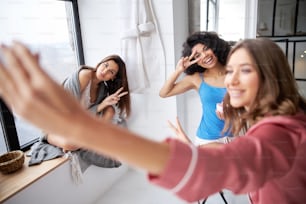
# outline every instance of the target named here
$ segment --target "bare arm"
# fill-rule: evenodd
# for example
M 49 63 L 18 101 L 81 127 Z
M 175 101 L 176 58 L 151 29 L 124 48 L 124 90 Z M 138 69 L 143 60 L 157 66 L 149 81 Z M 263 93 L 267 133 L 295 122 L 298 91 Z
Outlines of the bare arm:
M 189 60 L 193 57 L 193 53 L 190 57 L 184 57 L 179 60 L 176 66 L 176 69 L 172 74 L 166 81 L 164 85 L 162 87 L 159 93 L 160 97 L 164 98 L 183 93 L 193 88 L 196 88 L 193 81 L 191 76 L 186 76 L 182 79 L 183 80 L 177 81 L 180 76 L 184 71 L 186 68 L 193 64 L 197 62 L 199 60 L 195 60 L 191 61 Z
M 38 61 L 38 55 L 30 53 L 30 51 L 20 43 L 14 43 L 11 47 L 1 46 L 6 63 L 0 63 L 0 95 L 7 105 L 16 113 L 28 121 L 47 132 L 58 135 L 72 143 L 74 145 L 90 149 L 124 161 L 133 166 L 141 168 L 153 174 L 158 174 L 162 172 L 170 155 L 169 146 L 165 143 L 158 142 L 141 137 L 138 135 L 110 123 L 100 120 L 81 107 L 79 103 L 73 96 L 69 94 L 58 84 L 49 77 L 41 68 Z
M 48 143 L 58 147 L 62 148 L 64 152 L 69 151 L 74 151 L 80 148 L 80 147 L 73 144 L 66 139 L 61 136 L 54 134 L 49 134 L 48 133 L 47 138 Z
M 109 107 L 104 108 L 103 113 L 101 119 L 105 121 L 111 122 L 115 114 L 115 111 L 113 107 L 111 106 L 107 106 Z

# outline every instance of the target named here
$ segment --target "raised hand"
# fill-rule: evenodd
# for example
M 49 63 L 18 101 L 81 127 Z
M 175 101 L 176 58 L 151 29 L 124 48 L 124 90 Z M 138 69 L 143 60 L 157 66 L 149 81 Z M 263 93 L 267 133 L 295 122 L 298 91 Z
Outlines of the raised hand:
M 100 112 L 105 108 L 108 106 L 111 106 L 117 104 L 119 102 L 120 98 L 129 93 L 128 92 L 128 91 L 121 92 L 123 91 L 123 87 L 122 87 L 120 88 L 114 93 L 108 96 L 99 104 L 98 109 L 97 111 Z
M 29 49 L 19 42 L 15 42 L 10 46 L 1 45 L 1 49 L 3 56 L 3 62 L 0 62 L 0 95 L 9 108 L 28 121 L 48 132 L 60 130 L 57 134 L 65 134 L 64 129 L 60 128 L 63 124 L 64 126 L 68 121 L 72 114 L 77 118 L 85 118 L 78 115 L 88 115 L 85 111 L 74 98 L 44 72 L 40 66 L 38 55 L 31 53 Z
M 176 119 L 176 125 L 175 125 L 169 121 L 168 122 L 169 127 L 173 130 L 177 137 L 179 139 L 184 142 L 191 143 L 193 142 L 189 139 L 189 138 L 184 131 L 178 118 L 177 116 Z
M 118 103 L 121 97 L 129 93 L 127 92 L 129 91 L 121 92 L 123 91 L 123 87 L 122 87 L 118 89 L 115 93 L 110 95 L 106 98 L 103 100 L 105 101 L 107 105 L 114 105 Z
M 176 66 L 176 70 L 181 72 L 185 71 L 188 67 L 198 62 L 200 58 L 196 58 L 194 59 L 195 54 L 196 54 L 194 50 L 190 56 L 182 57 L 178 62 Z

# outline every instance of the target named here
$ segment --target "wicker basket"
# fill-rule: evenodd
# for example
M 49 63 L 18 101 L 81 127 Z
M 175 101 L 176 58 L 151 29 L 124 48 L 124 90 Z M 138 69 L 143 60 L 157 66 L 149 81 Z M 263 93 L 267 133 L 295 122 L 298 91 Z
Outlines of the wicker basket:
M 23 152 L 19 150 L 15 150 L 4 154 L 0 156 L 0 171 L 5 174 L 12 173 L 22 168 L 24 163 L 24 154 Z

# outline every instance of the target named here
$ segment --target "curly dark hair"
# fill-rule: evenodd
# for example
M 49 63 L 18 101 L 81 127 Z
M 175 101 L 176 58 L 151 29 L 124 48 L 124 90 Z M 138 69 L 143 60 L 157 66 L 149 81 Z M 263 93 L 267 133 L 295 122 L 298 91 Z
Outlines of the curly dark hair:
M 229 52 L 231 48 L 230 43 L 220 38 L 218 34 L 215 32 L 199 31 L 190 35 L 187 39 L 183 44 L 183 48 L 182 55 L 183 57 L 188 56 L 190 56 L 192 52 L 192 49 L 195 45 L 200 43 L 211 49 L 221 64 L 225 66 L 227 58 Z M 206 70 L 205 67 L 202 67 L 197 64 L 193 64 L 185 70 L 186 75 L 191 75 L 195 73 L 196 72 L 203 72 Z

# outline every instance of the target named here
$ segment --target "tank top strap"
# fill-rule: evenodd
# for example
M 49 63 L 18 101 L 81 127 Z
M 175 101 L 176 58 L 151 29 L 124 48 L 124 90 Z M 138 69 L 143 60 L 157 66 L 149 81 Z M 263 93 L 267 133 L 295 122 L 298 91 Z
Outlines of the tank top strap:
M 200 72 L 199 74 L 201 78 L 201 81 L 204 82 L 204 72 Z

